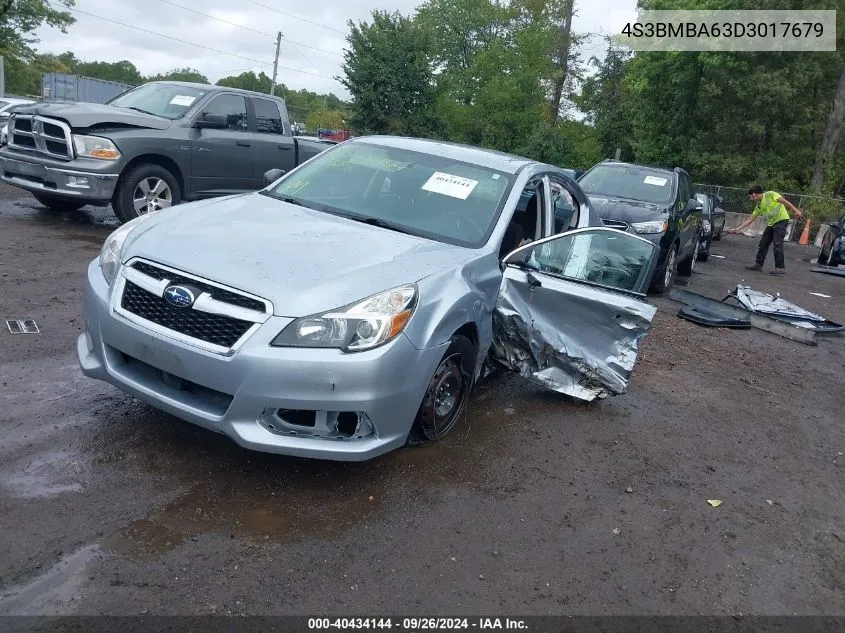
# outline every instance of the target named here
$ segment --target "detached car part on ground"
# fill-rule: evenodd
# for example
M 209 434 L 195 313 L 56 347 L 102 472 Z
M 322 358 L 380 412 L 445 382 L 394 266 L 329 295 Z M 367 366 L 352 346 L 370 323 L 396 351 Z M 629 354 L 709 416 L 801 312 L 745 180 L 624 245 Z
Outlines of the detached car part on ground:
M 284 99 L 218 86 L 180 82 L 151 82 L 122 94 L 105 105 L 86 103 L 50 103 L 18 107 L 9 122 L 7 145 L 0 149 L 0 176 L 5 183 L 30 191 L 40 203 L 56 211 L 76 210 L 86 205 L 107 206 L 110 202 L 120 222 L 182 202 L 261 189 L 264 173 L 273 168 L 288 171 L 331 146 L 324 143 L 293 137 Z
M 449 433 L 465 412 L 474 383 L 499 365 L 564 394 L 587 400 L 622 393 L 655 310 L 644 298 L 657 258 L 657 245 L 639 237 L 603 227 L 582 190 L 558 168 L 517 157 L 460 145 L 391 137 L 370 137 L 335 146 L 259 192 L 182 205 L 133 220 L 113 232 L 89 267 L 84 298 L 85 330 L 77 344 L 83 373 L 105 381 L 175 416 L 226 435 L 244 447 L 276 453 L 337 460 L 366 460 L 417 440 L 437 440 Z
M 703 204 L 694 197 L 693 184 L 687 172 L 680 168 L 668 170 L 607 160 L 594 166 L 578 179 L 578 183 L 589 197 L 597 213 L 607 226 L 641 236 L 655 243 L 661 251 L 650 289 L 656 293 L 664 293 L 671 287 L 676 271 L 683 275 L 691 275 L 698 259 L 703 223 Z

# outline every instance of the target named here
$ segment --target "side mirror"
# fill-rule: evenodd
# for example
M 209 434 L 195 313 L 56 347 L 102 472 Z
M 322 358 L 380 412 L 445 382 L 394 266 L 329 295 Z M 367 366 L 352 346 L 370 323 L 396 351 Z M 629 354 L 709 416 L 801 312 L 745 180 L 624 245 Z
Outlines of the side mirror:
M 228 119 L 226 115 L 222 114 L 202 113 L 198 119 L 194 123 L 194 127 L 198 128 L 219 129 L 224 129 L 228 127 Z
M 695 212 L 703 212 L 703 206 L 701 202 L 695 199 L 690 199 L 687 203 L 683 213 L 685 215 Z
M 264 187 L 268 186 L 283 176 L 286 172 L 286 170 L 276 168 L 268 170 L 264 175 Z

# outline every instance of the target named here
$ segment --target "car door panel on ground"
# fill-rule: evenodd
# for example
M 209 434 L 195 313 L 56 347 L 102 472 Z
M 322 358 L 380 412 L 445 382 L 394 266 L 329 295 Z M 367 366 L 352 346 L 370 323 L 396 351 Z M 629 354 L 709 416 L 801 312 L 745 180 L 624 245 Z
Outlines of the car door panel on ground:
M 649 331 L 656 308 L 647 303 L 644 296 L 652 277 L 659 250 L 657 245 L 640 237 L 606 228 L 585 228 L 553 236 L 522 247 L 507 256 L 494 316 L 493 357 L 506 367 L 553 390 L 586 400 L 623 393 L 636 360 L 639 340 Z
M 200 117 L 204 114 L 221 114 L 227 117 L 228 127 L 224 129 L 195 129 L 192 139 L 192 161 L 191 190 L 192 196 L 201 197 L 253 190 L 259 188 L 254 179 L 254 133 L 249 129 L 246 99 L 243 95 L 231 93 L 214 96 L 201 110 L 196 116 Z
M 296 151 L 295 142 L 292 136 L 286 128 L 287 117 L 280 110 L 278 102 L 270 99 L 251 98 L 254 115 L 255 145 L 253 176 L 260 187 L 263 182 L 263 174 L 272 169 L 281 169 L 287 172 L 296 167 Z

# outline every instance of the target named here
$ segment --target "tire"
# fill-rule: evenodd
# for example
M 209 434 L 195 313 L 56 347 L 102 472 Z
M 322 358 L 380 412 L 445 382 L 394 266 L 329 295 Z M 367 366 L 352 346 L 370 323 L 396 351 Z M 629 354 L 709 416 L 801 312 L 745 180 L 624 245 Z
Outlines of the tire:
M 720 230 L 720 232 L 714 235 L 712 239 L 714 241 L 720 241 L 722 237 L 722 233 Z
M 431 378 L 414 423 L 415 428 L 429 441 L 439 441 L 453 429 L 467 408 L 474 381 L 474 371 L 476 356 L 475 347 L 469 339 L 462 335 L 455 335 Z
M 712 237 L 707 240 L 706 246 L 704 251 L 699 250 L 698 256 L 697 257 L 698 261 L 705 262 L 709 260 L 712 243 Z
M 700 249 L 700 241 L 696 240 L 693 252 L 690 256 L 678 265 L 678 273 L 684 276 L 691 276 L 694 270 L 696 262 L 697 262 Z
M 69 199 L 71 200 L 40 193 L 32 193 L 33 197 L 41 204 L 50 210 L 56 212 L 66 212 L 75 211 L 80 209 L 88 203 L 83 200 Z
M 652 282 L 651 286 L 651 290 L 658 294 L 662 294 L 668 291 L 672 284 L 674 278 L 677 256 L 677 244 L 672 244 L 669 251 L 666 256 L 664 266 L 658 269 Z
M 121 177 L 112 201 L 115 214 L 122 224 L 151 211 L 169 207 L 181 203 L 181 189 L 177 180 L 173 174 L 165 168 L 155 164 L 146 163 L 135 166 L 127 173 Z

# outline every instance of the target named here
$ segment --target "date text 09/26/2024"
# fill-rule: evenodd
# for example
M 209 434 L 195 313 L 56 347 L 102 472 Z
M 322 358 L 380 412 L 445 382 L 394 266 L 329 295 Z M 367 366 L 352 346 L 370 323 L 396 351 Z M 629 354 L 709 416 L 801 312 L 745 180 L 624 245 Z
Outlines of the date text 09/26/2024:
M 388 629 L 407 630 L 446 630 L 450 629 L 463 630 L 528 630 L 527 625 L 524 620 L 516 618 L 503 618 L 489 617 L 469 618 L 407 617 L 398 618 L 388 617 L 372 617 L 368 618 L 309 618 L 307 624 L 308 630 L 354 630 L 367 629 L 384 630 Z

